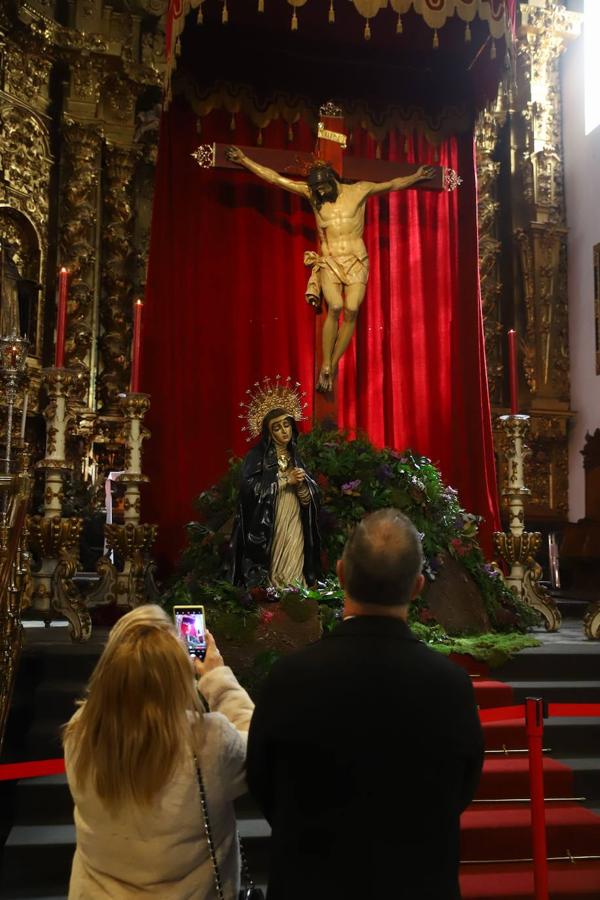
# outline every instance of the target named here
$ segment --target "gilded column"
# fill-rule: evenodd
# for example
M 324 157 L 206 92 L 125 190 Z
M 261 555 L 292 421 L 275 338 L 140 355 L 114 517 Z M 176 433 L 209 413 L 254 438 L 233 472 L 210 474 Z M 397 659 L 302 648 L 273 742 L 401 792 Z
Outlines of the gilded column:
M 569 39 L 577 34 L 581 18 L 553 0 L 540 0 L 535 5 L 520 3 L 521 22 L 517 50 L 516 84 L 510 99 L 511 230 L 514 236 L 513 277 L 514 303 L 514 324 L 521 339 L 523 382 L 521 396 L 531 417 L 531 455 L 527 462 L 525 479 L 532 492 L 527 508 L 527 516 L 554 522 L 565 517 L 568 502 L 567 461 L 567 425 L 569 417 L 569 374 L 566 227 L 561 127 L 561 101 L 559 59 Z
M 97 286 L 97 259 L 99 192 L 99 176 L 101 160 L 102 136 L 98 126 L 91 124 L 83 124 L 68 118 L 64 120 L 60 222 L 60 262 L 68 267 L 71 272 L 67 328 L 66 357 L 66 366 L 89 372 L 91 367 L 91 349 L 95 334 L 94 311 L 94 299 Z
M 127 392 L 129 379 L 132 309 L 134 295 L 135 256 L 133 241 L 134 214 L 133 209 L 133 183 L 138 155 L 135 149 L 113 146 L 107 146 L 104 165 L 103 230 L 102 288 L 101 320 L 103 334 L 100 343 L 102 359 L 102 372 L 99 377 L 99 397 L 103 414 L 119 413 L 118 393 Z
M 496 107 L 482 113 L 476 127 L 476 152 L 478 188 L 479 262 L 489 393 L 492 406 L 501 406 L 503 399 L 502 393 L 503 365 L 502 284 L 500 266 L 501 243 L 499 237 L 499 223 L 498 178 L 501 164 L 495 157 L 500 128 L 506 116 L 500 95 Z

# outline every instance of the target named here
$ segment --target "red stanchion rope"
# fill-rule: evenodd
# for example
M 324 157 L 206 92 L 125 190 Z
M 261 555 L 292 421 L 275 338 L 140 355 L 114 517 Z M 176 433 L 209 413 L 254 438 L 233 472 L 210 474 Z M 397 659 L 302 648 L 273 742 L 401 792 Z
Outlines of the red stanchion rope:
M 600 703 L 549 703 L 547 707 L 547 717 L 600 717 Z M 520 719 L 525 719 L 525 704 L 508 706 L 479 710 L 479 717 L 482 724 L 484 723 Z
M 36 761 L 15 763 L 0 765 L 0 781 L 21 779 L 38 777 L 65 773 L 65 764 L 63 758 Z
M 56 758 L 36 761 L 13 763 L 0 765 L 0 781 L 23 779 L 65 773 L 64 758 Z M 588 704 L 549 703 L 548 708 L 548 717 L 600 717 L 600 704 L 586 703 Z M 525 719 L 525 704 L 478 710 L 481 723 Z

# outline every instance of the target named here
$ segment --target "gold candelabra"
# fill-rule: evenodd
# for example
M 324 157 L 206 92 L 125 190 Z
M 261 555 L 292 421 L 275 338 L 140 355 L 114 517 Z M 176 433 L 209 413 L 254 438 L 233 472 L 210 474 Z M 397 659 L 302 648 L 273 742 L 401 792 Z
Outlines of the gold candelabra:
M 524 461 L 529 452 L 526 442 L 530 425 L 530 416 L 520 414 L 500 416 L 500 423 L 504 436 L 504 453 L 507 463 L 507 485 L 502 495 L 507 498 L 509 511 L 508 532 L 495 532 L 494 537 L 495 549 L 511 570 L 504 580 L 514 592 L 541 615 L 547 631 L 557 631 L 561 622 L 561 615 L 551 595 L 540 583 L 542 568 L 534 558 L 541 544 L 541 533 L 525 531 L 525 513 L 524 500 L 530 493 L 524 482 Z
M 33 574 L 34 587 L 31 604 L 43 617 L 48 625 L 55 612 L 68 619 L 72 640 L 85 641 L 91 636 L 91 619 L 86 605 L 73 580 L 78 568 L 79 552 L 79 540 L 84 520 L 78 517 L 63 517 L 63 477 L 71 467 L 66 460 L 66 436 L 68 424 L 76 417 L 77 404 L 71 401 L 73 389 L 79 385 L 80 377 L 77 372 L 64 368 L 50 367 L 42 371 L 42 381 L 50 398 L 44 412 L 46 423 L 46 453 L 44 459 L 36 464 L 36 468 L 44 473 L 45 482 L 43 514 L 29 517 L 30 545 L 38 561 L 38 568 Z
M 151 549 L 156 538 L 157 526 L 140 522 L 141 512 L 140 484 L 150 481 L 142 472 L 142 443 L 150 434 L 143 424 L 143 419 L 150 406 L 149 394 L 130 392 L 119 397 L 124 417 L 124 436 L 126 444 L 126 455 L 125 470 L 116 481 L 125 484 L 124 509 L 124 524 L 106 524 L 105 531 L 107 547 L 122 563 L 116 577 L 116 594 L 118 604 L 134 607 L 147 602 L 157 602 L 159 595 L 154 579 L 155 566 L 151 556 Z

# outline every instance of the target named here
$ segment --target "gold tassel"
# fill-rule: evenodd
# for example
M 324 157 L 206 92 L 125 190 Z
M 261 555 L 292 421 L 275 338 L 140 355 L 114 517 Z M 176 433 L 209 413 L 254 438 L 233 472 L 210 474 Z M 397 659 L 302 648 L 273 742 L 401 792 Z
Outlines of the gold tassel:
M 222 16 L 222 24 L 227 24 L 229 20 L 229 17 L 227 4 L 227 0 L 225 0 L 223 7 Z
M 298 19 L 295 8 L 294 9 L 291 21 L 291 30 L 293 31 L 297 31 L 298 29 Z
M 257 140 L 257 145 L 261 147 L 263 143 L 262 128 L 259 128 L 259 130 Z
M 396 26 L 396 34 L 402 34 L 403 30 L 401 15 L 398 15 L 398 18 Z
M 176 42 L 175 49 L 175 53 L 176 57 L 179 57 L 181 53 L 181 41 L 180 37 L 178 37 Z
M 258 0 L 258 12 L 260 13 L 264 13 L 264 0 Z
M 493 40 L 490 55 L 490 57 L 492 60 L 496 58 L 496 44 L 495 40 Z
M 370 25 L 368 20 L 366 20 L 366 22 L 364 32 L 364 39 L 368 41 L 371 37 L 371 32 Z
M 203 17 L 202 7 L 200 6 L 198 10 L 197 17 L 197 23 L 198 25 L 202 25 L 204 20 Z
M 466 24 L 464 37 L 465 43 L 470 43 L 472 37 L 471 33 L 470 24 L 467 22 Z
M 376 154 L 376 159 L 379 160 L 381 159 L 381 146 L 379 141 L 377 141 L 376 146 L 376 151 L 375 156 Z
M 335 20 L 335 12 L 333 4 L 333 0 L 330 0 L 330 5 L 329 9 L 328 18 L 329 24 L 334 24 Z
M 433 39 L 433 44 L 432 42 L 433 49 L 438 49 L 439 47 L 439 42 L 438 31 L 439 30 L 435 29 Z
M 230 121 L 230 130 L 234 132 L 236 128 L 236 124 L 235 113 L 232 113 Z
M 292 125 L 290 123 L 288 126 L 288 142 L 292 142 L 294 138 Z

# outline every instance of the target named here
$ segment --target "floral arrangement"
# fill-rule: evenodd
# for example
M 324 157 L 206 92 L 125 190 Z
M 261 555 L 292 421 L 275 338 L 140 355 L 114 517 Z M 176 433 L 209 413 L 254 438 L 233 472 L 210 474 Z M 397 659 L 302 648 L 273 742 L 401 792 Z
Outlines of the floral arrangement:
M 299 437 L 299 449 L 306 466 L 316 480 L 321 491 L 321 520 L 323 582 L 311 589 L 292 586 L 280 592 L 266 585 L 249 591 L 232 586 L 227 580 L 229 564 L 229 541 L 236 509 L 241 460 L 231 459 L 225 476 L 197 498 L 198 519 L 187 526 L 188 544 L 182 556 L 177 577 L 167 592 L 166 603 L 202 602 L 218 615 L 220 631 L 235 640 L 270 626 L 268 602 L 277 600 L 293 620 L 300 621 L 307 601 L 318 602 L 323 627 L 328 628 L 337 621 L 343 597 L 335 577 L 335 566 L 351 528 L 368 512 L 392 506 L 403 510 L 421 534 L 425 559 L 424 573 L 430 582 L 435 580 L 451 556 L 467 571 L 478 587 L 494 632 L 523 632 L 537 620 L 534 613 L 505 586 L 498 568 L 486 560 L 477 540 L 479 519 L 461 508 L 456 491 L 443 483 L 440 473 L 430 460 L 410 452 L 376 448 L 365 438 L 349 439 L 345 433 L 320 427 Z M 418 624 L 419 636 L 425 639 L 430 633 L 432 644 L 444 644 L 443 631 L 427 609 L 427 590 L 411 607 L 411 620 Z

